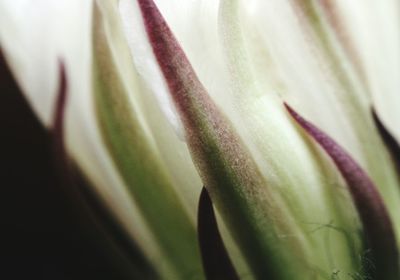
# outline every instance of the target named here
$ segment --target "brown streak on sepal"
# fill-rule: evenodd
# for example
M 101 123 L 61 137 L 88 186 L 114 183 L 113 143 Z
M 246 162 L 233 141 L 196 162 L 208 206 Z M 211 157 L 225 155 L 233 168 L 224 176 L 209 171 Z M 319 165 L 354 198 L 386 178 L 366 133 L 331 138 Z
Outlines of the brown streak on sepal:
M 221 236 L 219 232 L 216 218 L 211 199 L 205 187 L 203 187 L 200 197 L 198 209 L 198 236 L 204 270 L 208 280 L 216 280 L 220 279 L 233 280 L 238 280 L 239 278 L 233 266 L 225 247 Z
M 259 180 L 260 175 L 246 148 L 230 122 L 211 99 L 206 90 L 199 80 L 195 72 L 187 58 L 158 9 L 152 0 L 138 0 L 142 13 L 146 29 L 156 58 L 162 71 L 175 105 L 183 122 L 187 141 L 200 173 L 207 169 L 208 174 L 202 177 L 210 191 L 214 190 L 213 186 L 219 186 L 215 180 L 222 176 L 226 169 L 231 168 L 231 177 L 240 174 L 241 184 L 251 188 L 264 183 Z
M 399 256 L 394 229 L 388 213 L 383 201 L 376 187 L 370 178 L 348 153 L 331 138 L 310 122 L 306 120 L 287 104 L 283 104 L 294 120 L 320 145 L 333 161 L 347 183 L 349 191 L 353 200 L 364 228 L 368 243 L 372 251 L 376 269 L 376 279 L 399 279 L 400 275 L 399 266 Z
M 218 109 L 210 98 L 206 90 L 198 78 L 187 57 L 158 9 L 152 0 L 138 0 L 147 33 L 155 56 L 166 81 L 176 107 L 186 127 L 192 128 L 199 125 L 197 120 L 201 113 L 203 118 L 209 117 L 213 123 L 219 124 L 219 116 L 215 114 Z M 199 113 L 200 109 L 204 111 Z

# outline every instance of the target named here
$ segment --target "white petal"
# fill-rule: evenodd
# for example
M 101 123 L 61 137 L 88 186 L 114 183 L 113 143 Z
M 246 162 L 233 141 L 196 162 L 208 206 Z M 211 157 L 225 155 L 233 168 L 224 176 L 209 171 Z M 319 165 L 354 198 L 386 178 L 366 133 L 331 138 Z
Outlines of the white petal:
M 398 78 L 400 71 L 400 6 L 399 2 L 395 0 L 379 1 L 364 1 L 360 0 L 352 1 L 339 0 L 338 5 L 342 18 L 348 28 L 356 48 L 359 53 L 364 70 L 373 99 L 373 105 L 378 112 L 383 121 L 388 127 L 397 139 L 400 142 L 400 126 L 397 121 L 400 119 L 400 93 L 400 79 Z

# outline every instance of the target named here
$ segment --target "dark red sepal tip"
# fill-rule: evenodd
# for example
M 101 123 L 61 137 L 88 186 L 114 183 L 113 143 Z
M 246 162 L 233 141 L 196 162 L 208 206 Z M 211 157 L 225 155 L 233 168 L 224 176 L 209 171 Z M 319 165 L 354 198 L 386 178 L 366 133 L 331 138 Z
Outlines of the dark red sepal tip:
M 348 188 L 361 220 L 370 249 L 371 249 L 375 265 L 375 279 L 380 279 L 391 280 L 400 279 L 399 264 L 399 254 L 394 229 L 387 210 L 383 201 L 375 185 L 366 173 L 347 152 L 330 137 L 314 125 L 302 117 L 292 108 L 288 104 L 284 103 L 284 105 L 291 116 L 323 149 L 333 161 L 347 183 Z
M 374 109 L 372 109 L 372 113 L 375 124 L 379 132 L 381 137 L 384 142 L 397 169 L 398 174 L 400 175 L 400 145 L 389 131 L 381 121 L 378 115 Z

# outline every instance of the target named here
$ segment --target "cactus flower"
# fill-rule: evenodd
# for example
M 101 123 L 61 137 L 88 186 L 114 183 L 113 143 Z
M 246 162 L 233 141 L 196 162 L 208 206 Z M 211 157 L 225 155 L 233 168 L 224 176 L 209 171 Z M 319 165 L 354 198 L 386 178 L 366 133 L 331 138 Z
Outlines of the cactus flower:
M 89 213 L 107 213 L 96 217 L 96 224 L 101 226 L 104 250 L 122 257 L 115 261 L 127 279 L 283 279 L 357 279 L 400 280 L 400 128 L 399 124 L 400 88 L 400 5 L 398 1 L 326 0 L 322 1 L 242 0 L 199 0 L 195 1 L 161 0 L 37 0 L 34 4 L 23 0 L 0 0 L 0 49 L 8 72 L 49 135 L 59 181 L 79 192 L 92 194 L 92 199 L 79 202 Z

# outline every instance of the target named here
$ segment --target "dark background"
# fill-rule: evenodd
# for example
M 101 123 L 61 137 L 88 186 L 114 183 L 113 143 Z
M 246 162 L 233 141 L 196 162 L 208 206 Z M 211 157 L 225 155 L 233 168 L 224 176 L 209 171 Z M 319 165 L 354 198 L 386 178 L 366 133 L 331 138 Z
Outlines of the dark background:
M 74 185 L 58 169 L 53 150 L 54 137 L 42 127 L 35 117 L 9 72 L 0 51 L 0 279 L 7 280 L 32 279 L 51 280 L 76 279 L 152 279 L 157 278 L 132 241 L 128 239 L 99 201 L 80 178 Z

